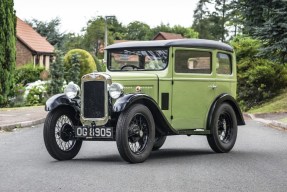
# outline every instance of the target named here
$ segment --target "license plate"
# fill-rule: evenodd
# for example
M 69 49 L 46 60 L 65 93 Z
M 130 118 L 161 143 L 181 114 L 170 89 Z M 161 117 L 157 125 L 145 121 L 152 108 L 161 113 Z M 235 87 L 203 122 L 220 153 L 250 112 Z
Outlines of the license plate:
M 113 128 L 111 127 L 76 127 L 75 130 L 75 136 L 77 137 L 94 138 L 113 138 Z

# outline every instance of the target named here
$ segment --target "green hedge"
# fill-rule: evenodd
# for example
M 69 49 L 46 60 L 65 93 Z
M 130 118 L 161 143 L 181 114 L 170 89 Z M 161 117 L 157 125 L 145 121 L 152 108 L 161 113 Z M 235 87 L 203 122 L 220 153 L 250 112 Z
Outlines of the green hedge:
M 40 75 L 45 69 L 46 68 L 42 67 L 35 66 L 35 68 L 33 64 L 26 64 L 28 65 L 24 65 L 24 66 L 17 69 L 16 70 L 15 76 L 16 84 L 22 84 L 24 85 L 31 82 L 34 82 L 40 79 Z
M 68 72 L 71 68 L 73 63 L 72 58 L 73 55 L 78 55 L 78 59 L 80 64 L 80 73 L 79 78 L 88 73 L 90 73 L 96 70 L 96 64 L 91 54 L 88 52 L 84 50 L 80 49 L 74 49 L 72 50 L 71 50 L 65 55 L 64 60 L 65 71 Z M 68 75 L 67 73 L 65 76 Z M 66 80 L 66 77 L 65 78 Z

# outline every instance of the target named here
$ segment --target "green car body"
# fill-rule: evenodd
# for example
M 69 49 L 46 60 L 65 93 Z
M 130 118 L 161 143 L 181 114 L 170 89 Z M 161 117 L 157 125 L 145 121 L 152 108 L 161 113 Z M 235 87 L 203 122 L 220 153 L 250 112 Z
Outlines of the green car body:
M 69 138 L 59 138 L 67 142 L 73 140 L 78 143 L 84 140 L 116 140 L 120 154 L 124 160 L 133 163 L 144 162 L 152 149 L 160 149 L 167 135 L 207 135 L 210 146 L 216 152 L 227 152 L 231 150 L 235 142 L 237 133 L 237 125 L 245 125 L 242 114 L 235 100 L 236 96 L 236 60 L 233 48 L 226 44 L 214 41 L 197 39 L 183 39 L 181 40 L 146 41 L 119 43 L 106 47 L 107 57 L 107 71 L 103 73 L 93 73 L 83 76 L 81 86 L 81 95 L 74 98 L 67 98 L 63 95 L 56 96 L 47 102 L 45 109 L 52 112 L 64 107 L 75 111 L 75 123 L 71 123 L 70 127 L 63 124 L 60 130 L 69 130 Z M 47 148 L 51 155 L 57 159 L 63 159 L 53 153 Z M 92 134 L 84 134 L 84 130 L 88 130 Z M 47 122 L 47 131 L 52 124 Z M 97 86 L 102 87 L 100 91 Z

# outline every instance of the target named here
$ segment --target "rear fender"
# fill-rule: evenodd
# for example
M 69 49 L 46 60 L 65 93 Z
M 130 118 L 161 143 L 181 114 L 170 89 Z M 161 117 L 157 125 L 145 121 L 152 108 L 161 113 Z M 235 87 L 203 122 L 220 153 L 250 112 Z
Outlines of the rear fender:
M 231 105 L 236 115 L 237 123 L 239 125 L 245 125 L 245 122 L 241 111 L 240 108 L 237 103 L 235 99 L 230 95 L 226 94 L 221 94 L 223 95 L 218 96 L 213 103 L 209 111 L 207 122 L 207 128 L 209 131 L 212 125 L 212 116 L 218 107 L 223 103 L 227 103 Z

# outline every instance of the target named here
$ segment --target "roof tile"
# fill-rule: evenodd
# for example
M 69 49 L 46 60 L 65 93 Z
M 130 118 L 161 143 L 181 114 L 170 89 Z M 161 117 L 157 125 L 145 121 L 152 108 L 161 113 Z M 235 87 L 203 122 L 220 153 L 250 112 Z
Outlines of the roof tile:
M 37 52 L 48 53 L 53 53 L 54 51 L 54 47 L 43 37 L 38 33 L 29 25 L 17 17 L 17 24 L 16 28 L 17 38 L 29 48 L 33 51 Z

